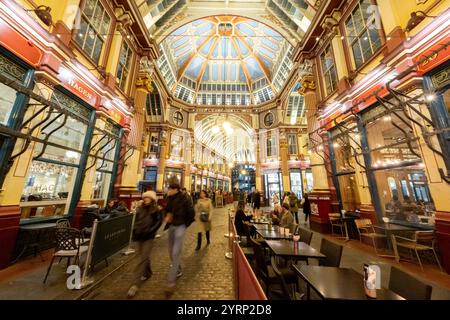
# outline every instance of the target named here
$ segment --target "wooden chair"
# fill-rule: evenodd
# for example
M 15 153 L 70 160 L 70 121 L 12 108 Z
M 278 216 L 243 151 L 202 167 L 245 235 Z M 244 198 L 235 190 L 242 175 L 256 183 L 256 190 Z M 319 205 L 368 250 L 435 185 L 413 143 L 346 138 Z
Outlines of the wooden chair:
M 43 282 L 45 283 L 49 274 L 55 258 L 57 257 L 68 258 L 67 265 L 69 266 L 71 258 L 75 258 L 75 264 L 79 264 L 80 257 L 82 254 L 88 251 L 88 246 L 78 245 L 77 240 L 81 238 L 81 232 L 74 228 L 66 228 L 60 227 L 55 230 L 56 244 L 55 252 L 54 253 Z
M 322 238 L 321 242 L 320 253 L 324 254 L 327 257 L 319 260 L 319 265 L 322 266 L 335 267 L 339 267 L 342 255 L 343 247 L 344 246 L 336 244 L 324 238 Z
M 389 289 L 394 292 L 398 294 L 404 298 L 408 300 L 430 300 L 432 292 L 432 287 L 429 285 L 424 284 L 424 283 L 410 275 L 394 267 L 391 267 L 390 277 L 389 282 Z
M 441 271 L 442 269 L 439 259 L 434 248 L 435 240 L 435 235 L 434 231 L 415 231 L 413 238 L 409 238 L 403 237 L 396 235 L 392 235 L 392 243 L 394 248 L 396 259 L 398 262 L 400 257 L 398 251 L 398 247 L 402 247 L 415 252 L 417 258 L 422 271 L 424 271 L 422 263 L 420 258 L 419 251 L 432 251 L 435 259 Z
M 378 254 L 378 252 L 376 244 L 376 239 L 387 239 L 386 235 L 382 234 L 376 233 L 374 228 L 370 219 L 354 219 L 357 228 L 360 241 L 362 242 L 362 237 L 365 237 L 371 239 L 376 253 Z
M 340 228 L 342 237 L 346 237 L 344 235 L 344 229 L 345 227 L 343 222 L 339 213 L 329 213 L 329 219 L 331 226 L 331 231 L 333 236 L 334 234 L 334 228 L 336 227 Z

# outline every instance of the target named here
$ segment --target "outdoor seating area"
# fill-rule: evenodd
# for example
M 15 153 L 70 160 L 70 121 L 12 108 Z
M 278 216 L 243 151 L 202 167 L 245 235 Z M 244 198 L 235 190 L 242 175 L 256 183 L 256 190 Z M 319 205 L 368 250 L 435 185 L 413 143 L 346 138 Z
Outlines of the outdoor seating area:
M 242 248 L 246 250 L 245 254 L 268 299 L 297 300 L 324 299 L 354 300 L 371 299 L 364 284 L 364 280 L 367 275 L 360 273 L 351 268 L 340 266 L 345 244 L 349 242 L 347 222 L 351 219 L 341 219 L 339 214 L 329 219 L 334 227 L 341 229 L 338 233 L 333 232 L 330 236 L 321 236 L 319 249 L 310 245 L 315 234 L 305 226 L 295 225 L 293 233 L 278 226 L 274 226 L 263 216 L 245 223 L 246 236 L 241 238 L 248 239 L 239 243 Z M 388 223 L 375 225 L 368 219 L 352 219 L 357 227 L 359 239 L 353 239 L 363 246 L 374 249 L 375 255 L 383 256 L 384 251 L 394 251 L 393 258 L 399 257 L 398 248 L 402 247 L 415 252 L 430 251 L 436 258 L 437 263 L 440 267 L 438 257 L 434 248 L 433 231 L 414 231 L 411 238 L 407 238 L 397 235 L 395 231 L 405 231 L 406 227 Z M 374 294 L 378 300 L 431 300 L 432 287 L 411 274 L 391 265 L 388 285 L 376 288 Z M 372 262 L 366 261 L 360 270 L 367 267 Z M 251 234 L 251 228 L 257 232 Z M 417 256 L 420 264 L 421 259 Z

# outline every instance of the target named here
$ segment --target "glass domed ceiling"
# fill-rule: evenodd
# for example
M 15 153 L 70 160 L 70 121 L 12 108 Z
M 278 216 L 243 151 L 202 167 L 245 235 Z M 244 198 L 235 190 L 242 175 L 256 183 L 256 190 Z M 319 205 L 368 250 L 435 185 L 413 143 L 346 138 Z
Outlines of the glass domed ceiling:
M 293 49 L 289 42 L 273 29 L 259 22 L 246 18 L 234 16 L 215 16 L 196 20 L 179 28 L 167 36 L 160 44 L 161 56 L 158 61 L 158 66 L 168 86 L 176 97 L 187 102 L 206 105 L 245 105 L 256 104 L 271 100 L 282 87 L 292 67 L 291 55 Z

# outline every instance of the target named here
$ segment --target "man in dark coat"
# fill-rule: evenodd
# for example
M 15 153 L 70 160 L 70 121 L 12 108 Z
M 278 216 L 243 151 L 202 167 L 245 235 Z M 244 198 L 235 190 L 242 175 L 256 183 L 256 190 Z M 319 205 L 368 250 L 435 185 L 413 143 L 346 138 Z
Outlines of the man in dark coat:
M 169 254 L 171 260 L 171 264 L 168 275 L 168 285 L 166 291 L 166 296 L 169 297 L 174 293 L 176 282 L 176 278 L 182 276 L 181 267 L 182 248 L 187 227 L 189 227 L 195 219 L 195 212 L 192 201 L 188 195 L 181 192 L 179 183 L 170 183 L 168 190 L 167 205 L 165 209 L 166 211 L 166 228 L 168 228 Z

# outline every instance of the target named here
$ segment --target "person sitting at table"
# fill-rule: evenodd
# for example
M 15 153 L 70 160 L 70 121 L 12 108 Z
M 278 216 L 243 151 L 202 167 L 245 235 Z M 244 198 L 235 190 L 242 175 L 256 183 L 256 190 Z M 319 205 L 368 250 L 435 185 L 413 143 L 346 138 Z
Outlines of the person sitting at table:
M 110 218 L 122 216 L 129 214 L 129 211 L 126 205 L 123 201 L 120 201 L 117 205 L 110 213 Z
M 282 207 L 279 203 L 275 205 L 274 209 L 271 213 L 272 224 L 275 225 L 279 225 L 282 215 Z
M 289 204 L 285 203 L 283 203 L 282 208 L 282 214 L 280 222 L 280 227 L 284 228 L 288 228 L 292 231 L 294 223 L 294 217 L 290 211 L 290 207 Z
M 235 216 L 234 222 L 237 234 L 240 236 L 246 236 L 246 234 L 244 224 L 246 221 L 250 221 L 253 217 L 253 215 L 251 215 L 247 216 L 244 211 L 245 206 L 245 202 L 243 201 L 239 201 L 237 209 Z
M 115 199 L 110 199 L 107 203 L 107 205 L 102 209 L 100 213 L 105 215 L 109 215 L 117 206 L 116 201 Z

